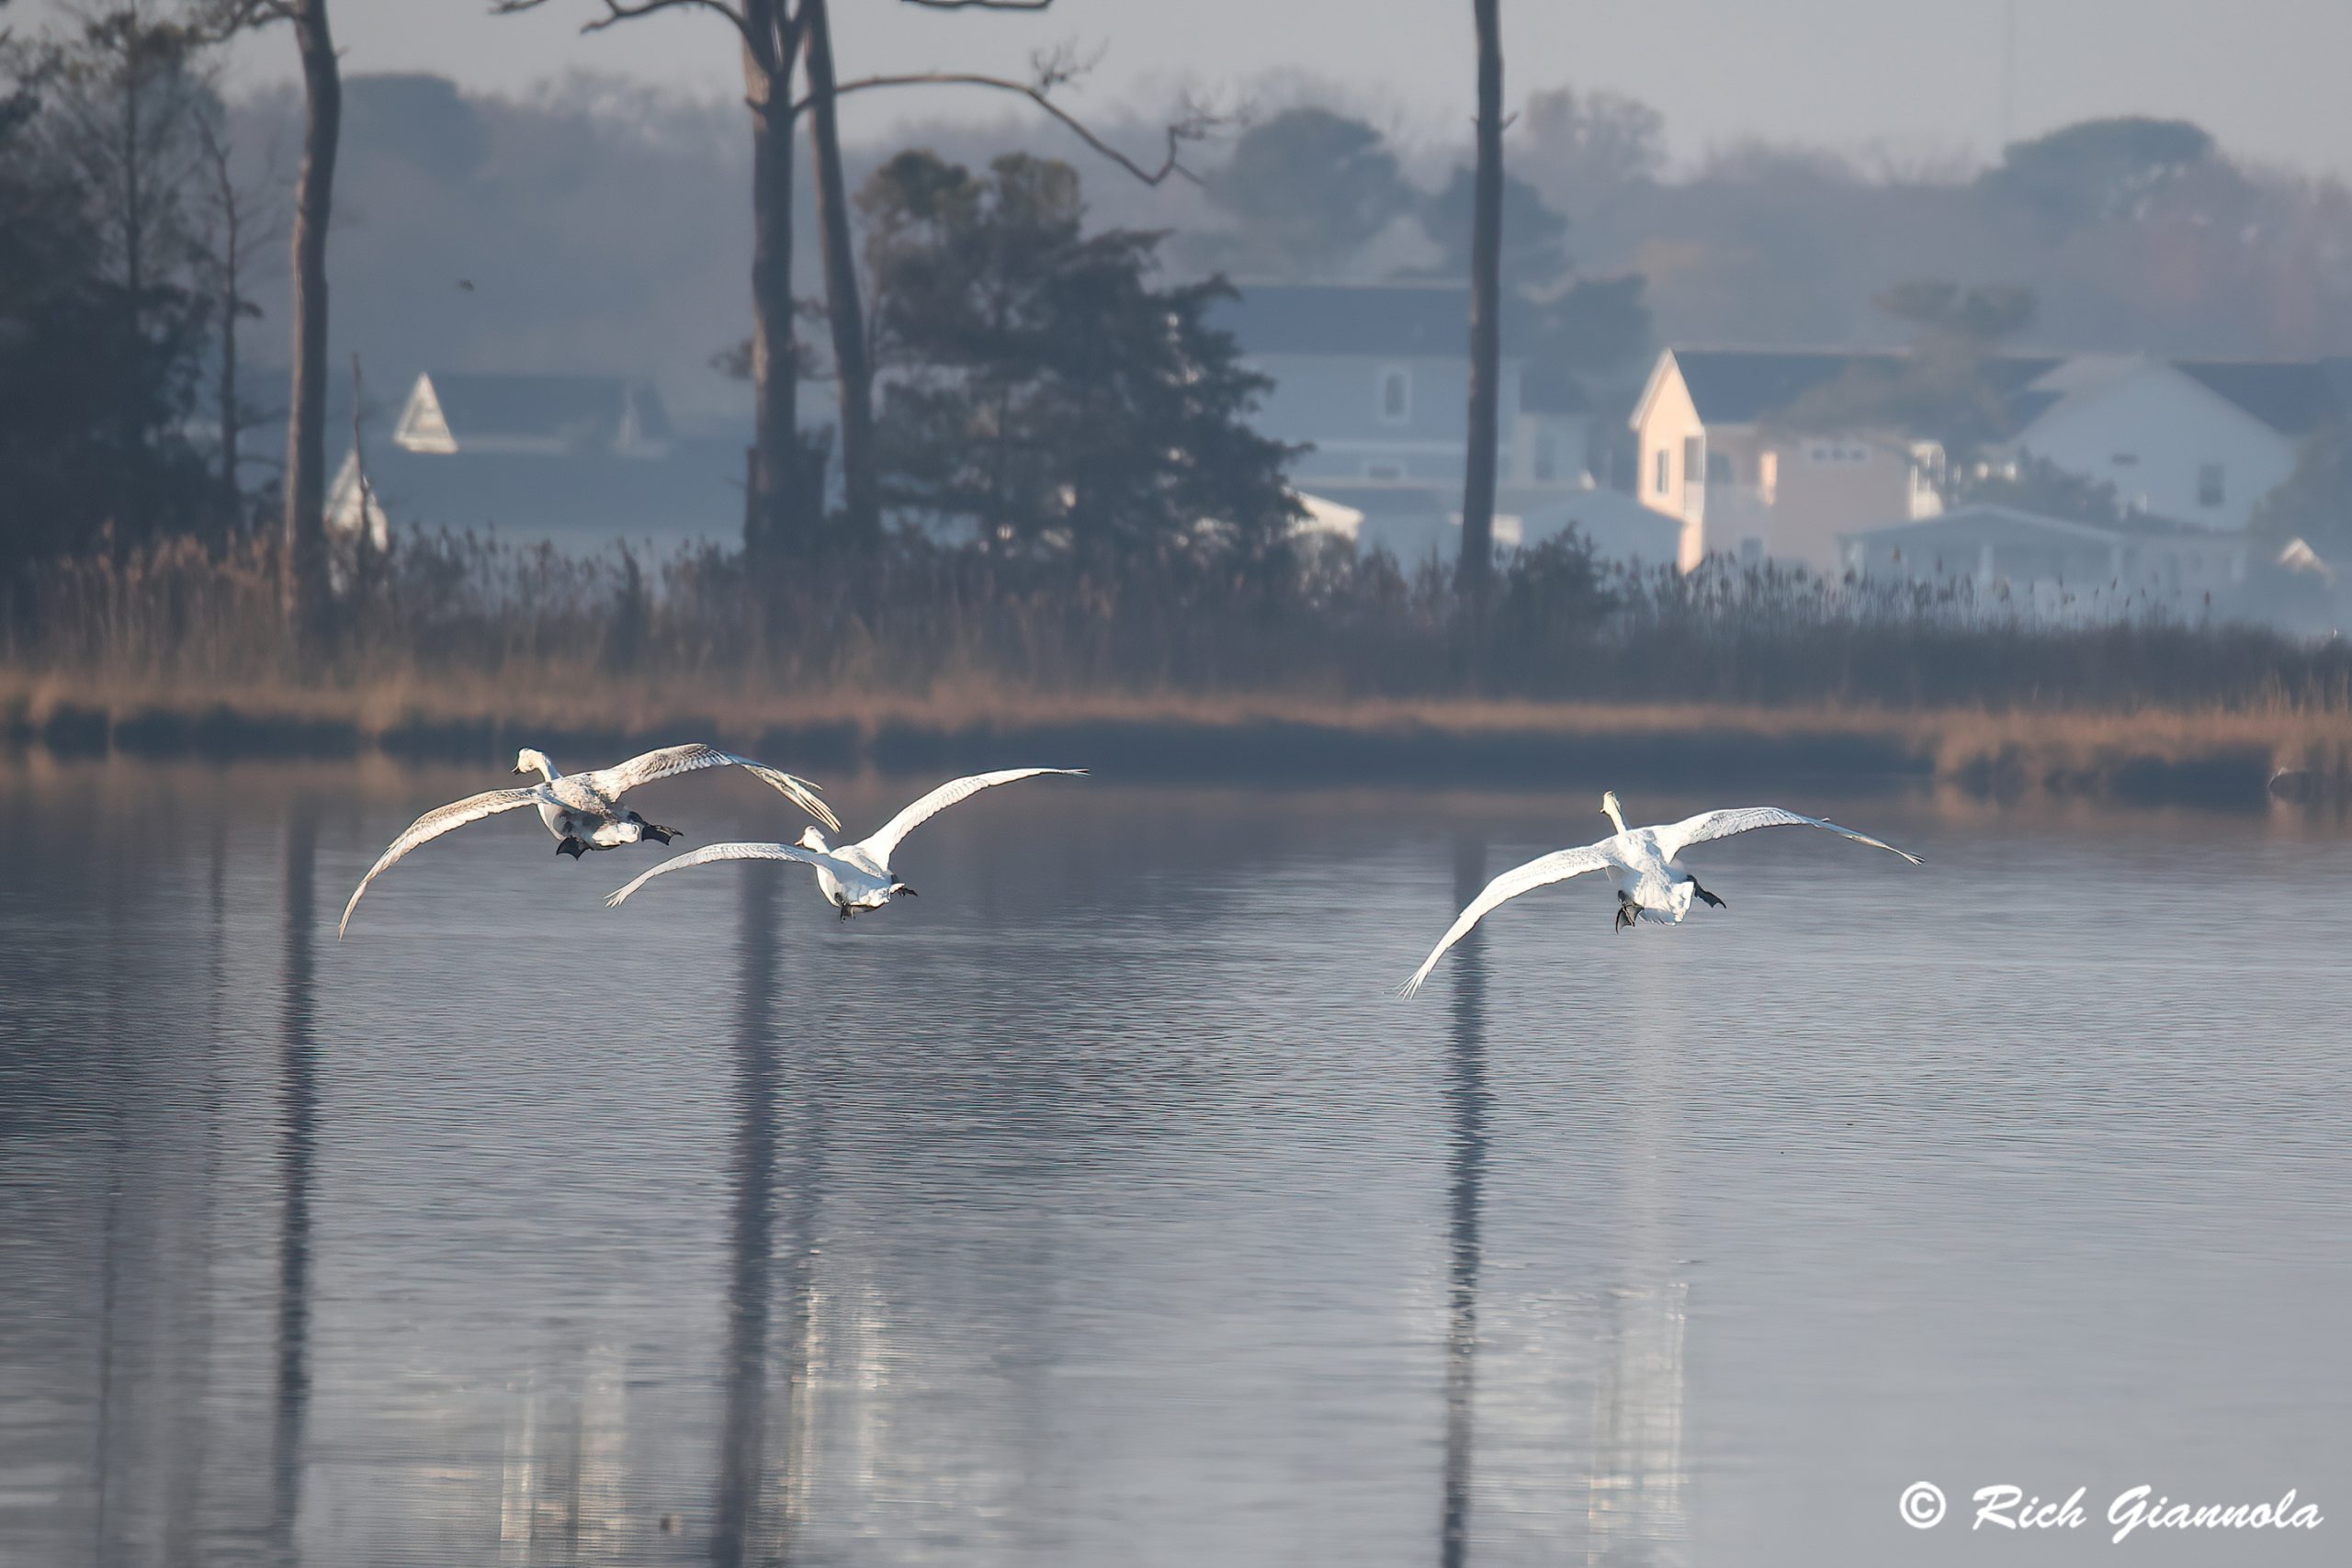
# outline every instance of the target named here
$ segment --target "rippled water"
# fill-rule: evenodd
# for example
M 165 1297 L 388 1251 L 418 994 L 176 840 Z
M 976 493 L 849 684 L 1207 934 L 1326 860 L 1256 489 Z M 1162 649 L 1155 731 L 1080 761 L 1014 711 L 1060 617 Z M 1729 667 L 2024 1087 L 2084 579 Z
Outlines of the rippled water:
M 1605 888 L 1577 884 L 1507 908 L 1408 1004 L 1386 996 L 1486 874 L 1602 829 L 1596 780 L 1549 797 L 1152 792 L 1101 777 L 998 790 L 925 826 L 900 856 L 922 897 L 843 926 L 796 867 L 719 867 L 663 880 L 617 913 L 598 901 L 653 852 L 560 861 L 536 823 L 508 818 L 424 850 L 380 880 L 339 946 L 333 918 L 366 863 L 418 808 L 486 784 L 481 773 L 16 765 L 0 775 L 0 1564 L 293 1563 L 1855 1563 L 1986 1561 L 2342 1562 L 2352 1533 L 2348 982 L 2352 834 L 2308 817 L 2007 815 L 1920 798 L 1773 792 L 1922 850 L 1924 869 L 1814 834 L 1773 833 L 1700 851 L 1728 911 L 1614 938 Z M 1964 1493 L 2001 1480 L 2092 1507 L 2137 1482 L 2193 1501 L 2262 1501 L 2292 1485 L 2333 1517 L 2315 1533 L 2243 1540 L 1969 1535 Z M 797 831 L 756 784 L 695 778 L 648 793 L 695 841 Z M 866 780 L 832 792 L 858 830 L 931 780 Z M 1895 1499 L 1920 1478 L 1953 1495 L 1953 1517 L 1916 1533 Z M 1637 820 L 1703 803 L 1634 798 Z

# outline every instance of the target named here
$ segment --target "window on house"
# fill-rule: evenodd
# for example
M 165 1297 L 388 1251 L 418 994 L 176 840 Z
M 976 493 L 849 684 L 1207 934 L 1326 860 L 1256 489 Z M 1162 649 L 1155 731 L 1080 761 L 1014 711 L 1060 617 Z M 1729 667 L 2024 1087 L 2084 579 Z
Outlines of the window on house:
M 2199 465 L 2198 482 L 2198 503 L 2204 507 L 2216 507 L 2223 504 L 2225 498 L 2225 471 L 2223 463 L 2208 462 Z
M 1654 492 L 1664 496 L 1669 490 L 1669 455 L 1668 449 L 1662 446 L 1654 452 Z
M 1388 423 L 1405 423 L 1410 418 L 1410 373 L 1402 367 L 1389 367 L 1381 371 L 1378 381 L 1378 408 L 1380 419 Z
M 1694 435 L 1684 437 L 1682 454 L 1682 477 L 1686 485 L 1700 482 L 1703 479 L 1704 449 L 1702 437 Z

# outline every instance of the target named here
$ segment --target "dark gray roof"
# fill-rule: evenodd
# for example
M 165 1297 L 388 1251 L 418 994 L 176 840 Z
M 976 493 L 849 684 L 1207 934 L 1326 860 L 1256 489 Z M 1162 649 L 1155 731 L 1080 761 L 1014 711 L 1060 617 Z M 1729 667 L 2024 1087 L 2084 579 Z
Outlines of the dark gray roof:
M 1257 285 L 1241 288 L 1239 299 L 1218 300 L 1209 314 L 1210 324 L 1234 334 L 1245 354 L 1329 354 L 1429 357 L 1467 357 L 1470 291 L 1460 285 Z
M 2179 360 L 2176 367 L 2262 423 L 2285 434 L 2298 437 L 2344 417 L 2346 411 L 2344 396 L 2345 361 L 2253 361 Z
M 693 445 L 659 458 L 628 457 L 594 451 L 560 456 L 412 453 L 386 443 L 368 448 L 368 479 L 392 526 L 492 531 L 513 543 L 549 540 L 563 547 L 598 547 L 616 538 L 730 538 L 740 536 L 743 509 L 741 448 L 729 444 Z
M 435 371 L 426 373 L 452 434 L 461 444 L 469 438 L 516 437 L 595 441 L 616 438 L 628 406 L 634 400 L 641 434 L 648 439 L 666 439 L 672 431 L 662 399 L 650 383 L 612 376 L 562 374 L 468 373 Z
M 1675 348 L 1673 355 L 1702 422 L 1713 424 L 1749 423 L 1786 408 L 1807 392 L 1833 381 L 1851 368 L 1868 367 L 1894 372 L 1907 356 L 1900 350 L 1790 350 L 1728 348 Z M 2062 362 L 2052 355 L 1998 355 L 1985 361 L 1987 374 L 1998 390 L 2013 391 Z

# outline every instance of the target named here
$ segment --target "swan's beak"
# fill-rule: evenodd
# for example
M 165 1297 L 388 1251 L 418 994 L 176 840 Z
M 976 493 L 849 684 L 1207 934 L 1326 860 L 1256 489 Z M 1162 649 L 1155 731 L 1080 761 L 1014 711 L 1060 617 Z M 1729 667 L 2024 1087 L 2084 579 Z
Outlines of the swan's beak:
M 522 766 L 518 765 L 511 770 L 512 773 L 518 776 L 526 774 L 529 770 Z

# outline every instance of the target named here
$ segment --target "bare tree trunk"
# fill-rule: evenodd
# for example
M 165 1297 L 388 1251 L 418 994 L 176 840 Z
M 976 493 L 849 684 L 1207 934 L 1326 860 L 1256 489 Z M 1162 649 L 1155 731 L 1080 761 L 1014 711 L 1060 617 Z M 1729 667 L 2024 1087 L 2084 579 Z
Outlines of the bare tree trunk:
M 217 263 L 220 314 L 220 356 L 217 391 L 220 435 L 219 458 L 223 502 L 232 529 L 242 528 L 243 521 L 238 473 L 240 451 L 241 422 L 237 392 L 239 321 L 243 303 L 242 296 L 244 208 L 233 178 L 228 148 L 218 130 L 209 118 L 198 121 L 214 185 L 220 227 Z
M 1499 265 L 1502 175 L 1501 141 L 1502 65 L 1498 0 L 1472 0 L 1477 40 L 1477 101 L 1471 278 L 1470 366 L 1462 541 L 1456 581 L 1475 607 L 1483 604 L 1492 574 L 1493 527 L 1499 432 Z
M 293 357 L 280 581 L 282 615 L 288 637 L 299 648 L 318 646 L 328 630 L 328 590 L 324 530 L 324 422 L 327 374 L 328 305 L 326 252 L 340 126 L 341 84 L 324 0 L 296 0 L 292 15 L 303 72 L 307 109 L 304 143 L 291 230 Z
M 783 0 L 755 0 L 745 8 L 753 24 L 747 31 L 743 62 L 753 142 L 753 257 L 751 276 L 753 313 L 751 367 L 755 397 L 754 427 L 745 530 L 746 555 L 761 561 L 805 546 L 803 451 L 797 425 L 797 395 L 799 368 L 794 344 L 792 113 L 790 82 L 794 38 Z
M 237 391 L 238 360 L 236 312 L 239 305 L 234 230 L 231 231 L 222 292 L 223 317 L 218 395 L 220 426 L 220 481 L 232 528 L 240 529 L 243 526 L 238 473 L 240 452 L 240 415 Z
M 819 188 L 820 228 L 840 409 L 840 432 L 848 543 L 860 549 L 875 542 L 879 528 L 877 485 L 872 445 L 872 387 L 837 123 L 834 69 L 831 46 L 827 0 L 802 0 L 801 16 L 807 33 L 805 52 L 808 80 L 812 155 Z

